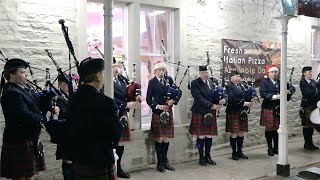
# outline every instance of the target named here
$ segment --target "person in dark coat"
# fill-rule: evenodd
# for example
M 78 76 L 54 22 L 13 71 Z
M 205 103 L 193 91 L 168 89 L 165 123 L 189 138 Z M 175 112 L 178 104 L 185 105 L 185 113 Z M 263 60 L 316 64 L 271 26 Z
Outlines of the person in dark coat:
M 45 170 L 44 153 L 38 148 L 41 143 L 39 138 L 41 131 L 41 124 L 47 122 L 46 112 L 51 109 L 50 104 L 51 99 L 44 96 L 40 97 L 28 86 L 26 69 L 28 65 L 23 59 L 10 59 L 5 64 L 1 79 L 1 91 L 3 90 L 1 98 L 1 103 L 3 112 L 5 119 L 5 126 L 3 134 L 3 142 L 1 154 L 1 177 L 16 179 L 34 179 L 36 172 Z M 59 115 L 59 108 L 53 106 L 53 114 Z M 5 84 L 5 78 L 8 82 Z
M 191 82 L 191 93 L 194 100 L 191 111 L 192 111 L 192 118 L 189 131 L 191 135 L 197 136 L 197 146 L 200 156 L 199 161 L 199 165 L 206 166 L 207 164 L 216 165 L 216 164 L 211 158 L 211 154 L 210 154 L 212 143 L 212 137 L 218 134 L 216 118 L 216 111 L 221 108 L 221 105 L 226 104 L 227 98 L 224 94 L 221 99 L 215 100 L 220 97 L 214 97 L 215 86 L 211 80 L 209 80 L 208 72 L 206 66 L 199 66 L 199 70 L 200 78 L 196 79 Z M 205 155 L 202 153 L 205 146 Z
M 70 114 L 70 134 L 71 154 L 74 172 L 74 179 L 85 180 L 97 179 L 110 180 L 118 179 L 115 173 L 115 160 L 113 150 L 117 145 L 119 141 L 121 132 L 118 116 L 118 110 L 117 106 L 112 98 L 106 96 L 98 91 L 102 89 L 104 77 L 104 59 L 97 59 L 87 58 L 81 62 L 79 67 L 80 83 L 81 84 L 78 89 L 73 95 L 70 100 L 69 110 Z
M 248 118 L 247 114 L 248 108 L 252 107 L 252 101 L 245 101 L 245 89 L 244 85 L 240 84 L 241 78 L 237 71 L 231 71 L 229 75 L 230 80 L 227 86 L 226 85 L 226 89 L 228 96 L 228 104 L 226 110 L 226 132 L 231 133 L 230 142 L 232 149 L 232 160 L 239 160 L 239 158 L 248 159 L 248 157 L 242 153 L 242 149 L 244 137 L 244 132 L 248 132 Z
M 58 119 L 67 119 L 68 117 L 68 110 L 69 90 L 68 85 L 69 79 L 70 79 L 68 75 L 64 75 L 60 74 L 58 77 L 58 85 L 59 89 L 63 96 L 59 96 L 57 100 L 57 105 L 60 109 L 60 113 L 59 114 Z M 57 144 L 56 156 L 56 160 L 62 160 L 62 172 L 64 179 L 65 180 L 72 180 L 73 178 L 73 171 L 71 158 L 69 154 L 68 153 L 68 145 L 64 144 Z
M 158 161 L 157 164 L 157 170 L 160 172 L 164 172 L 168 170 L 174 171 L 176 169 L 170 165 L 167 156 L 168 151 L 169 147 L 169 138 L 174 138 L 174 127 L 172 107 L 173 105 L 178 103 L 179 98 L 175 97 L 171 98 L 167 97 L 168 93 L 167 88 L 172 87 L 173 83 L 173 79 L 169 76 L 165 76 L 167 68 L 166 63 L 158 61 L 155 64 L 153 68 L 155 75 L 155 77 L 150 80 L 148 86 L 147 95 L 146 99 L 149 106 L 152 110 L 152 116 L 150 132 L 150 137 L 155 139 L 155 149 L 157 156 Z
M 300 114 L 301 118 L 301 124 L 303 127 L 303 133 L 305 142 L 304 147 L 304 149 L 309 150 L 317 150 L 320 148 L 313 144 L 313 140 L 312 137 L 314 130 L 314 125 L 310 120 L 310 115 L 313 110 L 317 108 L 317 102 L 319 101 L 320 97 L 320 90 L 317 86 L 317 82 L 313 79 L 312 78 L 312 67 L 310 66 L 304 66 L 302 70 L 302 76 L 300 82 L 300 87 L 302 95 L 301 106 Z
M 268 147 L 268 156 L 274 156 L 274 154 L 278 154 L 278 135 L 277 130 L 280 124 L 280 81 L 278 78 L 279 69 L 272 65 L 266 67 L 266 76 L 260 83 L 260 96 L 263 98 L 260 122 L 260 126 L 265 126 L 265 136 L 267 141 Z M 287 99 L 290 100 L 295 90 L 294 86 L 291 86 L 288 90 L 287 95 Z M 273 143 L 275 145 L 272 145 L 272 141 Z
M 122 157 L 124 150 L 124 143 L 132 141 L 131 140 L 131 134 L 129 122 L 128 118 L 128 114 L 129 110 L 137 107 L 137 103 L 136 101 L 128 102 L 127 80 L 125 77 L 118 73 L 118 65 L 114 57 L 113 60 L 113 65 L 114 87 L 114 99 L 120 111 L 119 112 L 120 123 L 122 124 L 123 128 L 121 135 L 120 142 L 116 148 L 116 152 L 119 158 L 117 161 L 117 176 L 123 178 L 130 178 L 130 174 L 123 171 L 121 164 Z

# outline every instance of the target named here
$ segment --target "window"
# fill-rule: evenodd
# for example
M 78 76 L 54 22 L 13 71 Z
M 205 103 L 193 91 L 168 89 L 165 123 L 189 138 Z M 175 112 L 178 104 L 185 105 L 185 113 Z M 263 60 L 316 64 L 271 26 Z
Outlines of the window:
M 102 3 L 98 3 L 88 2 L 87 5 L 87 32 L 88 52 L 89 56 L 96 58 L 97 57 L 101 57 L 95 47 L 99 48 L 102 53 L 104 52 L 104 44 L 103 46 L 104 38 L 104 15 L 103 17 L 104 12 Z M 119 55 L 125 55 L 124 32 L 124 7 L 115 5 L 112 13 L 113 15 L 113 33 L 112 31 L 114 50 L 114 54 Z
M 318 48 L 319 50 L 320 44 L 320 28 L 318 27 L 312 27 L 311 32 L 311 63 L 313 71 L 313 79 L 316 79 L 318 75 L 320 68 L 320 54 Z
M 161 55 L 160 48 L 161 40 L 164 40 L 164 46 L 166 47 L 167 53 L 170 57 L 173 57 L 172 38 L 173 31 L 172 29 L 173 25 L 172 21 L 173 17 L 173 12 L 169 9 L 154 8 L 146 7 L 141 7 L 140 12 L 140 41 L 141 63 L 141 86 L 142 98 L 143 96 L 141 107 L 141 121 L 142 129 L 147 129 L 150 125 L 152 112 L 146 102 L 146 96 L 148 84 L 149 80 L 154 77 L 153 70 L 153 64 L 158 61 L 163 61 L 163 57 Z M 173 74 L 171 68 L 168 71 L 169 75 Z

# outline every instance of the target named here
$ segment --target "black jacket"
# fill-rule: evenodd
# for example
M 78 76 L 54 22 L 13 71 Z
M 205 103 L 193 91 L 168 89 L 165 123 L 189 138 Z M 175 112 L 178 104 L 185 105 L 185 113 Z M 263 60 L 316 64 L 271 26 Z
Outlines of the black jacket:
M 244 108 L 243 106 L 245 102 L 244 95 L 244 90 L 241 85 L 239 89 L 235 84 L 234 84 L 231 82 L 230 81 L 226 87 L 226 92 L 228 95 L 228 104 L 226 109 L 226 113 L 233 112 L 239 112 Z
M 166 105 L 166 101 L 165 97 L 166 93 L 166 86 L 161 84 L 157 78 L 156 76 L 150 80 L 149 81 L 146 100 L 147 102 L 147 103 L 152 110 L 153 113 L 157 113 L 159 114 L 163 111 L 156 109 L 157 104 L 158 105 Z M 173 79 L 169 76 L 166 76 L 166 77 L 168 80 L 171 87 L 173 83 Z M 178 99 L 173 99 L 176 103 L 177 105 Z
M 19 143 L 28 140 L 34 141 L 39 138 L 41 128 L 40 123 L 45 122 L 47 118 L 44 114 L 47 108 L 42 107 L 41 99 L 31 90 L 27 90 L 21 87 L 16 84 L 8 82 L 4 85 L 3 93 L 1 99 L 1 104 L 5 119 L 5 126 L 3 136 L 3 143 Z
M 210 111 L 213 105 L 214 97 L 214 91 L 215 87 L 212 81 L 209 81 L 210 86 L 211 90 L 209 88 L 207 84 L 205 84 L 201 78 L 200 78 L 193 80 L 191 83 L 191 93 L 194 100 L 191 110 L 193 113 L 200 114 L 204 115 Z M 223 98 L 227 101 L 228 98 L 227 97 L 225 93 Z
M 117 144 L 120 138 L 121 128 L 117 114 L 118 108 L 112 99 L 98 92 L 96 88 L 85 84 L 79 86 L 79 88 L 75 94 L 71 97 L 69 106 L 70 110 L 70 139 L 72 160 L 81 164 L 93 167 L 106 167 L 111 165 L 115 162 L 113 154 L 113 149 Z
M 320 98 L 320 90 L 317 86 L 317 82 L 315 80 L 311 79 L 311 85 L 309 85 L 307 81 L 304 79 L 300 81 L 300 89 L 302 93 L 301 107 L 305 108 L 316 105 Z
M 127 86 L 126 79 L 125 77 L 118 75 L 117 77 L 118 79 L 118 83 L 115 79 L 114 82 L 114 99 L 120 111 L 119 114 L 121 117 L 126 109 L 128 98 Z

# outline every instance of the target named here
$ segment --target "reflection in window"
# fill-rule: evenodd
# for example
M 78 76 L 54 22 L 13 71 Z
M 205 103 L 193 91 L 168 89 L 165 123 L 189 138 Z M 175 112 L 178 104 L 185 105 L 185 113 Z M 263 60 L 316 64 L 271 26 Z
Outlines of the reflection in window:
M 104 38 L 104 17 L 103 4 L 97 3 L 87 2 L 87 32 L 88 52 L 89 56 L 94 57 L 101 57 L 95 49 L 96 45 L 103 53 L 104 51 L 104 44 L 103 46 Z M 112 12 L 113 16 L 112 27 L 113 44 L 114 48 L 114 54 L 118 54 L 123 55 L 125 54 L 125 47 L 123 38 L 124 36 L 123 27 L 124 29 L 124 8 L 120 6 L 115 6 Z
M 161 57 L 160 50 L 160 46 L 161 40 L 164 40 L 165 45 L 168 54 L 172 57 L 170 43 L 171 45 L 171 37 L 172 31 L 171 29 L 172 25 L 171 21 L 172 17 L 172 11 L 167 9 L 156 9 L 152 8 L 142 7 L 140 11 L 140 40 L 141 62 L 141 84 L 142 98 L 143 96 L 141 107 L 142 129 L 146 128 L 150 126 L 152 112 L 146 102 L 146 96 L 148 84 L 149 80 L 154 77 L 153 68 L 153 64 L 158 61 L 163 61 L 163 57 Z

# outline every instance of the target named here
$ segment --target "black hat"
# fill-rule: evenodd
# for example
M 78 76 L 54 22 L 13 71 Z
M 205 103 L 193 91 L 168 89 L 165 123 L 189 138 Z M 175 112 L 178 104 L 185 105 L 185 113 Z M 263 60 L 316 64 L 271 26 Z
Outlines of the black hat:
M 21 68 L 26 68 L 28 67 L 28 63 L 21 59 L 13 58 L 15 59 L 11 59 L 7 61 L 4 67 L 4 70 L 7 71 L 14 69 Z
M 240 74 L 236 71 L 231 71 L 229 74 L 230 79 L 232 76 L 238 75 Z
M 116 60 L 114 56 L 113 58 L 113 64 L 117 63 L 116 62 Z
M 208 71 L 207 66 L 199 66 L 199 71 L 207 71 L 207 69 Z
M 312 67 L 310 66 L 305 66 L 304 68 L 303 66 L 302 73 L 303 73 L 307 71 L 311 71 L 312 69 Z
M 70 78 L 69 77 L 71 76 L 64 74 L 60 74 L 58 77 L 58 82 L 63 82 L 68 83 Z
M 88 75 L 99 72 L 103 70 L 104 70 L 104 60 L 100 58 L 92 58 L 90 57 L 85 59 L 80 63 L 79 70 L 79 75 L 81 79 L 85 78 Z

